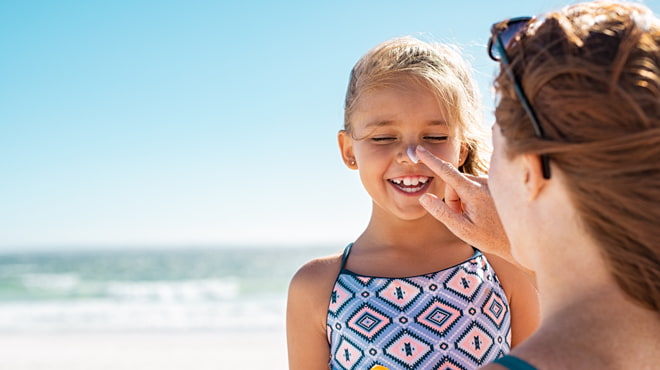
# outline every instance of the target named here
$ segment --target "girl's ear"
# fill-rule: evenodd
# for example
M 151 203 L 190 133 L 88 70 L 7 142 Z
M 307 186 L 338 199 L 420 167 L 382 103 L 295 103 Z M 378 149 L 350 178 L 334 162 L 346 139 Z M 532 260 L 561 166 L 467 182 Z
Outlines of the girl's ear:
M 338 142 L 343 162 L 350 169 L 357 170 L 358 168 L 354 153 L 353 146 L 353 139 L 350 135 L 346 130 L 340 130 L 338 134 Z
M 462 144 L 461 142 L 461 146 L 459 154 L 459 159 L 457 167 L 458 168 L 462 167 L 467 159 L 469 152 L 469 146 L 467 143 L 463 142 Z

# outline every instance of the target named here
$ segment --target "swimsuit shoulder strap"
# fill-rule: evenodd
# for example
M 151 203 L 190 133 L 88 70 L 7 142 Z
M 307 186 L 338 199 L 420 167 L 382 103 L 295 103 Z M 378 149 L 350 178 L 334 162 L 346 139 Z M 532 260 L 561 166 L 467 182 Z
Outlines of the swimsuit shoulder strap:
M 340 271 L 344 270 L 350 251 L 353 245 L 353 243 L 349 243 L 345 248 L 342 257 L 341 266 Z
M 494 362 L 507 368 L 511 370 L 536 370 L 536 368 L 525 361 L 517 357 L 510 355 L 506 355 L 499 358 L 494 361 Z

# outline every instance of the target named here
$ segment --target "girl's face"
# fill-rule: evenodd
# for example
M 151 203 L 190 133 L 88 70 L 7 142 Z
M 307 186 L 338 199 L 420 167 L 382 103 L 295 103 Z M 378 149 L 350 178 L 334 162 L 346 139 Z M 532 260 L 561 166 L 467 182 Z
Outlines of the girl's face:
M 414 220 L 428 215 L 418 201 L 420 195 L 429 192 L 442 196 L 444 192 L 444 183 L 434 177 L 432 172 L 422 163 L 414 163 L 407 154 L 407 147 L 421 145 L 439 157 L 459 167 L 466 153 L 456 135 L 456 131 L 449 129 L 447 115 L 429 88 L 411 80 L 401 79 L 397 84 L 364 92 L 360 98 L 351 119 L 352 129 L 350 134 L 344 131 L 340 132 L 339 141 L 344 160 L 350 168 L 358 169 L 362 183 L 374 202 L 374 206 L 405 220 Z

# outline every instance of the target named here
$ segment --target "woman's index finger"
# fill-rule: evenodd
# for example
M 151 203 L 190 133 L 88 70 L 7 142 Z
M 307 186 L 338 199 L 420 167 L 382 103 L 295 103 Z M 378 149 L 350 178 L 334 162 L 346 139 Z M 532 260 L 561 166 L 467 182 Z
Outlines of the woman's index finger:
M 447 184 L 453 188 L 456 192 L 460 193 L 460 189 L 462 189 L 471 182 L 451 164 L 437 157 L 423 147 L 418 145 L 416 151 L 420 160 L 442 179 Z

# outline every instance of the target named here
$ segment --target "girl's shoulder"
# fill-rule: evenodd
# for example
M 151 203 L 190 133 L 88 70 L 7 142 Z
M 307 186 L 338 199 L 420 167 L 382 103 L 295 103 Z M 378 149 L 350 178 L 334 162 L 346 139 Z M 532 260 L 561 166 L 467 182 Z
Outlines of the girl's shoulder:
M 520 285 L 528 287 L 536 287 L 535 277 L 529 274 L 510 262 L 498 256 L 482 252 L 495 273 L 495 274 L 505 290 L 507 290 L 507 285 L 511 288 Z
M 321 282 L 330 278 L 334 281 L 341 268 L 343 251 L 338 253 L 327 256 L 315 258 L 302 265 L 294 275 L 292 279 L 292 283 L 308 283 Z
M 304 264 L 294 275 L 290 282 L 288 294 L 286 319 L 287 335 L 287 344 L 289 348 L 289 359 L 291 368 L 301 369 L 326 367 L 330 356 L 326 328 L 327 313 L 334 283 L 341 265 L 342 253 L 337 254 L 314 259 Z
M 536 286 L 535 278 L 501 257 L 490 255 L 486 256 L 506 295 L 511 309 L 511 331 L 512 335 L 511 342 L 513 349 L 522 342 L 534 332 L 540 323 L 539 295 Z
M 316 302 L 319 306 L 327 308 L 327 301 L 332 291 L 336 279 L 341 269 L 343 251 L 332 255 L 316 258 L 307 262 L 299 268 L 292 278 L 289 287 L 289 298 L 304 297 L 312 302 Z

